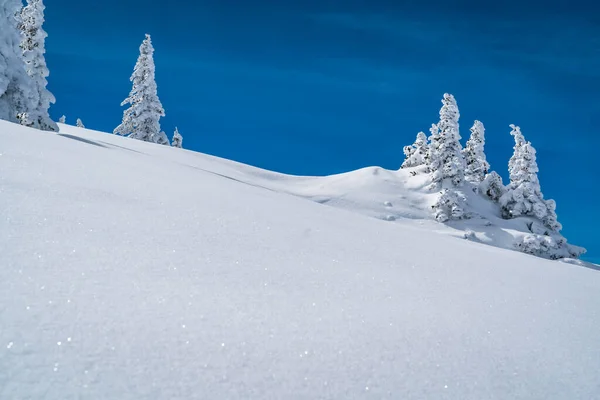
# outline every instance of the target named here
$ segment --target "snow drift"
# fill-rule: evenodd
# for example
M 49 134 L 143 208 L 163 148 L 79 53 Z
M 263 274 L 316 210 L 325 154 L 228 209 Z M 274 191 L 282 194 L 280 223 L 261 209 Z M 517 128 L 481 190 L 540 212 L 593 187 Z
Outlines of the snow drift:
M 487 210 L 488 201 L 477 203 L 486 220 L 457 221 L 471 226 L 447 227 L 429 219 L 430 198 L 419 189 L 425 182 L 407 172 L 370 168 L 331 177 L 291 177 L 188 151 L 60 125 L 61 134 L 42 132 L 0 121 L 0 382 L 0 399 L 243 399 L 320 398 L 461 399 L 592 399 L 600 396 L 596 373 L 600 368 L 600 313 L 600 272 L 590 268 L 551 261 L 461 238 L 500 245 L 511 242 L 519 230 Z

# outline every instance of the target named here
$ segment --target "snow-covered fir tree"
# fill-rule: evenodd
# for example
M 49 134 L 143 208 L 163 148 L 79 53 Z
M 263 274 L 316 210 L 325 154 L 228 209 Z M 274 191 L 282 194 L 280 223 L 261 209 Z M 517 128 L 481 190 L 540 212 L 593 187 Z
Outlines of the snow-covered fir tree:
M 463 152 L 466 166 L 465 167 L 465 179 L 470 182 L 475 183 L 479 183 L 483 181 L 489 169 L 489 164 L 486 159 L 486 156 L 484 152 L 485 140 L 485 129 L 483 123 L 476 120 L 470 130 L 471 134 L 469 139 Z
M 511 218 L 528 215 L 533 216 L 543 221 L 548 221 L 548 227 L 554 231 L 558 232 L 561 228 L 556 220 L 555 207 L 555 203 L 544 200 L 537 174 L 539 170 L 536 159 L 536 151 L 530 142 L 526 141 L 519 127 L 514 125 L 509 125 L 512 129 L 511 134 L 515 140 L 514 152 L 509 162 L 510 183 L 507 188 L 507 192 L 500 198 L 500 202 L 502 209 L 503 218 Z
M 440 120 L 437 126 L 438 132 L 432 131 L 432 135 L 430 139 L 430 167 L 432 174 L 432 181 L 439 187 L 445 181 L 449 181 L 455 186 L 460 186 L 464 181 L 464 159 L 462 153 L 462 147 L 460 143 L 459 124 L 459 120 L 460 116 L 457 104 L 453 95 L 445 93 L 442 102 L 443 106 L 440 110 Z
M 21 0 L 0 0 L 0 119 L 31 126 L 29 119 L 29 111 L 38 103 L 39 99 L 31 78 L 26 72 L 25 65 L 20 46 L 21 40 L 19 27 L 20 13 L 22 6 Z
M 27 5 L 21 10 L 21 19 L 19 26 L 21 33 L 21 46 L 23 57 L 25 61 L 27 73 L 31 78 L 37 94 L 37 103 L 31 106 L 28 112 L 29 126 L 46 131 L 58 131 L 58 127 L 54 121 L 50 118 L 48 111 L 50 104 L 55 104 L 55 98 L 51 92 L 47 89 L 47 78 L 49 74 L 45 59 L 45 41 L 47 34 L 42 27 L 44 22 L 44 11 L 45 7 L 42 0 L 27 0 Z
M 66 116 L 64 115 L 59 118 L 59 123 L 64 124 L 66 123 Z
M 405 146 L 404 149 L 405 159 L 401 167 L 402 168 L 410 168 L 420 166 L 426 164 L 426 158 L 428 150 L 427 138 L 424 132 L 418 132 L 416 140 L 411 146 Z
M 81 119 L 79 118 L 77 118 L 76 123 L 76 127 L 81 128 L 85 128 L 85 127 Z
M 114 134 L 126 135 L 135 139 L 157 143 L 162 142 L 164 133 L 161 134 L 159 119 L 166 115 L 157 94 L 157 85 L 155 79 L 155 66 L 153 57 L 154 51 L 152 44 L 150 34 L 146 36 L 140 47 L 140 54 L 131 77 L 132 89 L 128 97 L 122 102 L 122 106 L 129 104 L 131 106 L 124 111 L 122 123 L 114 130 Z
M 176 126 L 171 143 L 171 146 L 174 147 L 178 148 L 182 148 L 182 144 L 183 140 L 182 136 L 179 132 L 177 127 Z

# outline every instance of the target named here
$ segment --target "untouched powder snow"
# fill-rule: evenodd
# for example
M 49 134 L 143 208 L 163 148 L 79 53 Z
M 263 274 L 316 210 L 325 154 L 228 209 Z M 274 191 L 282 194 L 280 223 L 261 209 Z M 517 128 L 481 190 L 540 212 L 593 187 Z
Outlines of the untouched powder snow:
M 289 177 L 192 152 L 60 125 L 61 134 L 39 132 L 0 120 L 0 399 L 384 399 L 600 399 L 600 310 L 600 272 L 591 268 L 550 261 L 453 237 L 448 227 L 423 219 L 423 197 L 410 197 L 400 173 L 371 168 L 331 177 Z M 315 201 L 345 208 L 326 207 Z

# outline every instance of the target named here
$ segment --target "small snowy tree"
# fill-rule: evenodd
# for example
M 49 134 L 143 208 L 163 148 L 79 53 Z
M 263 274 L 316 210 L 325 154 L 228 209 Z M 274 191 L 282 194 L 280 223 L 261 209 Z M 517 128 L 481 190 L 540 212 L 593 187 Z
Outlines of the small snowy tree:
M 416 167 L 422 165 L 426 163 L 426 158 L 428 150 L 427 138 L 424 132 L 418 132 L 416 140 L 412 145 L 404 147 L 405 160 L 400 168 L 409 168 Z
M 179 132 L 177 126 L 175 129 L 171 143 L 172 147 L 181 148 L 182 148 L 182 144 L 183 140 L 182 136 Z
M 66 116 L 64 115 L 59 118 L 59 123 L 64 124 L 66 123 Z
M 493 171 L 486 175 L 482 182 L 478 186 L 479 192 L 491 200 L 496 202 L 506 193 L 506 189 L 503 183 L 501 176 L 494 171 Z
M 85 127 L 81 119 L 79 118 L 77 118 L 76 123 L 76 127 L 81 128 L 85 128 Z
M 20 47 L 20 12 L 22 5 L 21 0 L 0 0 L 0 118 L 9 121 L 26 125 L 32 125 L 29 118 L 29 112 L 39 101 L 32 79 L 28 76 Z
M 443 182 L 447 180 L 455 186 L 460 186 L 464 180 L 464 159 L 462 153 L 462 147 L 460 143 L 459 124 L 459 120 L 460 116 L 457 104 L 453 95 L 445 93 L 442 102 L 443 106 L 440 110 L 440 121 L 437 125 L 437 132 L 432 128 L 432 132 L 429 157 L 431 166 L 432 180 L 435 186 L 442 186 Z
M 21 20 L 19 26 L 21 33 L 22 40 L 20 45 L 25 62 L 27 72 L 33 82 L 34 89 L 37 93 L 37 102 L 30 107 L 28 111 L 29 124 L 35 128 L 47 131 L 58 131 L 58 127 L 54 121 L 50 118 L 48 111 L 50 104 L 55 104 L 55 98 L 47 88 L 47 78 L 49 74 L 45 59 L 45 41 L 47 34 L 42 27 L 44 20 L 44 11 L 45 7 L 42 0 L 27 0 L 27 6 L 22 9 L 21 14 Z
M 436 201 L 432 206 L 435 219 L 439 222 L 446 222 L 449 220 L 456 220 L 468 218 L 464 210 L 463 204 L 465 203 L 465 199 L 461 196 L 455 190 L 446 188 L 447 189 L 443 189 Z
M 485 141 L 485 130 L 484 126 L 481 122 L 476 120 L 471 130 L 471 135 L 463 152 L 466 165 L 465 170 L 465 177 L 467 181 L 474 183 L 479 183 L 483 181 L 489 169 L 489 164 L 486 159 L 484 151 Z
M 132 83 L 132 89 L 128 97 L 122 102 L 122 106 L 129 104 L 131 106 L 124 111 L 122 123 L 114 130 L 114 134 L 126 135 L 135 139 L 157 143 L 163 143 L 166 136 L 161 132 L 159 120 L 165 113 L 157 94 L 157 87 L 155 79 L 155 66 L 153 57 L 154 51 L 151 41 L 150 35 L 147 35 L 140 47 L 140 55 L 134 68 L 134 71 L 130 79 Z

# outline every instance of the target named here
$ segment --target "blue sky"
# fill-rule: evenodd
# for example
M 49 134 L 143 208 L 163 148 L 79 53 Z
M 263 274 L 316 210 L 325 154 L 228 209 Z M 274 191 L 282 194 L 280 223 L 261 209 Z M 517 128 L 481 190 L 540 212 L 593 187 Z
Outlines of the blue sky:
M 53 0 L 46 3 L 47 59 L 51 73 L 49 86 L 58 99 L 50 112 L 56 118 L 65 113 L 71 123 L 79 116 L 89 128 L 110 131 L 121 121 L 122 109 L 119 105 L 130 90 L 129 78 L 145 33 L 153 35 L 159 93 L 167 114 L 161 125 L 170 136 L 176 124 L 184 136 L 184 147 L 286 173 L 324 175 L 375 165 L 395 170 L 403 160 L 402 147 L 412 142 L 418 130 L 426 130 L 437 120 L 442 93 L 454 93 L 461 109 L 461 132 L 465 140 L 474 119 L 482 120 L 487 129 L 487 154 L 492 167 L 507 179 L 507 166 L 513 144 L 508 125 L 515 122 L 537 149 L 544 196 L 556 199 L 565 236 L 573 243 L 588 247 L 588 258 L 600 263 L 600 235 L 597 231 L 600 170 L 596 157 L 600 143 L 597 119 L 600 115 L 600 5 L 575 1 L 525 2 L 510 0 L 491 6 L 479 1 L 290 0 L 208 0 L 163 2 L 106 0 L 100 5 L 79 0 Z

